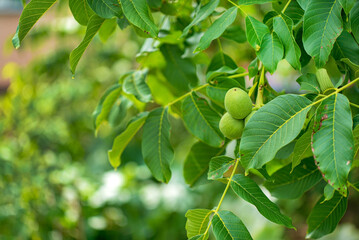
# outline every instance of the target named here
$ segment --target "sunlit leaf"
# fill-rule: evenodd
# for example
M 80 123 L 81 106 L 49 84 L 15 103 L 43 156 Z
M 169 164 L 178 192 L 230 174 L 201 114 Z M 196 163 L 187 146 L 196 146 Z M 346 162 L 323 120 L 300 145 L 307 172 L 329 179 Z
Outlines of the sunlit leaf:
M 187 218 L 186 225 L 187 237 L 190 238 L 204 233 L 209 223 L 209 218 L 213 210 L 203 209 L 195 209 L 191 210 L 188 210 L 185 216 Z
M 151 92 L 145 80 L 148 72 L 148 70 L 140 70 L 134 72 L 130 74 L 124 79 L 123 86 L 123 91 L 129 94 L 133 94 L 137 99 L 143 102 L 149 102 L 151 99 Z
M 261 44 L 262 40 L 265 35 L 269 33 L 269 28 L 263 23 L 250 16 L 246 16 L 245 22 L 246 26 L 246 33 L 247 39 L 250 44 L 253 48 L 257 50 L 257 49 Z
M 72 13 L 75 19 L 78 23 L 82 25 L 87 26 L 89 20 L 94 13 L 88 4 L 86 0 L 69 0 L 69 6 Z

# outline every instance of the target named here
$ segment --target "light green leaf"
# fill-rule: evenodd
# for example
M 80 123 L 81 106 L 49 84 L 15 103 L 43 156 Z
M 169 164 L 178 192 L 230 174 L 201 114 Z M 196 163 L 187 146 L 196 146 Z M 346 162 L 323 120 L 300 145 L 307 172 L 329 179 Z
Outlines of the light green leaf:
M 108 155 L 110 163 L 115 169 L 116 171 L 117 167 L 121 164 L 121 156 L 124 150 L 128 144 L 134 136 L 143 125 L 146 119 L 148 114 L 146 113 L 145 113 L 138 118 L 132 122 L 127 126 L 126 130 L 116 137 L 113 143 L 112 149 L 108 151 Z
M 298 166 L 303 159 L 310 157 L 313 155 L 311 148 L 311 139 L 312 131 L 310 130 L 308 130 L 300 137 L 296 143 L 291 157 L 292 161 L 292 171 L 297 166 Z
M 266 195 L 262 191 L 259 187 L 252 179 L 241 174 L 236 174 L 232 179 L 231 186 L 233 190 L 239 197 L 248 202 L 254 205 L 261 214 L 266 218 L 274 223 L 281 224 L 289 228 L 294 228 L 291 219 L 281 213 L 277 205 L 270 201 Z
M 220 1 L 218 0 L 211 0 L 213 1 L 209 1 L 206 5 L 200 7 L 200 9 L 199 9 L 191 23 L 183 30 L 183 33 L 181 37 L 185 37 L 188 33 L 191 28 L 195 25 L 206 19 L 209 15 L 210 16 L 215 9 L 218 5 Z
M 167 184 L 171 177 L 170 165 L 173 159 L 174 155 L 173 149 L 170 143 L 170 123 L 168 119 L 168 108 L 158 108 L 152 111 L 151 111 L 146 120 L 143 131 L 142 148 L 142 153 L 144 160 L 148 167 L 151 171 L 153 176 L 159 181 L 166 182 Z
M 241 158 L 241 162 L 247 171 L 252 168 L 261 168 L 266 163 L 272 160 L 279 149 L 280 149 L 295 139 L 302 128 L 308 112 L 312 106 L 310 100 L 304 97 L 289 94 L 287 95 L 280 96 L 271 101 L 257 111 L 246 125 L 242 137 L 240 146 Z
M 258 59 L 256 58 L 249 64 L 248 68 L 249 76 L 249 78 L 251 78 L 257 75 L 258 71 Z
M 350 107 L 348 99 L 343 94 L 335 94 L 324 100 L 318 108 L 316 112 L 313 130 L 313 153 L 319 169 L 324 175 L 323 177 L 337 190 L 345 196 L 347 192 L 347 179 L 354 156 L 354 142 L 352 128 L 352 119 Z
M 297 0 L 298 4 L 300 5 L 303 10 L 306 10 L 308 5 L 310 2 L 311 1 L 305 0 Z
M 208 28 L 200 40 L 195 50 L 195 52 L 203 51 L 209 47 L 211 42 L 221 36 L 224 31 L 225 31 L 227 27 L 233 23 L 236 17 L 237 13 L 237 8 L 235 7 L 231 7 L 222 14 L 222 16 L 215 20 L 212 25 Z
M 351 27 L 352 33 L 354 36 L 357 42 L 359 42 L 359 3 L 358 0 L 350 12 L 349 17 L 349 19 Z
M 307 220 L 308 227 L 307 236 L 305 237 L 316 239 L 320 238 L 332 232 L 333 232 L 340 220 L 344 215 L 346 211 L 347 207 L 347 198 L 336 192 L 331 200 L 323 202 L 324 196 L 319 200 L 312 210 L 312 211 Z
M 101 27 L 99 31 L 99 35 L 102 42 L 107 42 L 107 41 L 111 35 L 115 32 L 117 26 L 117 22 L 116 18 L 111 18 L 113 19 L 106 19 Z
M 318 68 L 323 67 L 326 63 L 335 41 L 342 31 L 341 7 L 338 0 L 317 0 L 315 1 L 310 1 L 310 2 L 304 15 L 303 31 L 303 41 L 304 47 L 307 53 L 314 58 L 315 63 Z
M 121 0 L 121 4 L 123 11 L 123 12 L 126 17 L 128 21 L 145 32 L 145 33 L 150 35 L 152 37 L 157 37 L 158 33 L 158 29 L 154 22 L 149 8 L 147 4 L 147 1 L 141 0 Z
M 338 38 L 334 45 L 333 51 L 332 53 L 333 57 L 337 60 L 340 60 L 344 58 L 348 58 L 351 62 L 355 64 L 359 64 L 359 47 L 357 42 L 356 42 L 351 34 L 345 31 L 343 31 L 341 35 Z
M 273 0 L 239 0 L 238 3 L 238 5 L 249 5 L 258 4 L 262 4 L 266 3 L 273 2 Z
M 209 236 L 208 231 L 206 235 L 202 234 L 194 236 L 188 239 L 189 240 L 207 240 L 208 238 L 208 234 Z
M 339 0 L 340 3 L 344 10 L 347 15 L 349 15 L 349 13 L 355 4 L 356 2 L 356 0 Z
M 151 99 L 151 92 L 147 84 L 146 83 L 146 78 L 148 71 L 149 70 L 139 70 L 130 74 L 124 79 L 123 86 L 123 91 L 126 93 L 134 95 L 137 99 L 143 102 L 149 102 Z
M 321 90 L 320 91 L 320 86 L 318 82 L 315 74 L 311 73 L 307 73 L 307 74 L 302 75 L 296 80 L 300 86 L 300 90 L 308 91 L 311 92 L 319 94 Z
M 269 29 L 268 26 L 261 22 L 250 16 L 246 16 L 245 20 L 246 28 L 246 36 L 248 41 L 253 48 L 257 50 L 257 49 L 261 44 L 262 40 L 265 35 L 269 33 Z
M 223 153 L 225 149 L 223 148 L 215 148 L 201 142 L 197 142 L 192 146 L 190 151 L 187 156 L 183 168 L 183 175 L 186 183 L 192 187 L 196 185 L 196 184 L 200 184 L 206 181 L 206 174 L 208 170 L 210 161 L 212 157 L 217 156 Z
M 211 180 L 219 179 L 224 177 L 223 175 L 231 168 L 233 167 L 236 161 L 236 160 L 226 156 L 218 156 L 212 158 L 209 164 L 208 179 Z
M 300 49 L 295 40 L 292 29 L 293 29 L 293 22 L 290 18 L 283 14 L 279 15 L 273 19 L 273 25 L 275 33 L 277 34 L 283 44 L 285 53 L 285 59 L 291 64 L 294 69 L 300 70 L 301 66 L 300 61 L 301 52 Z
M 229 211 L 222 210 L 217 213 L 213 216 L 212 222 L 213 226 L 213 233 L 216 239 L 221 240 L 252 240 L 252 238 L 249 232 L 246 227 L 243 223 L 236 215 Z
M 88 4 L 86 0 L 69 0 L 69 7 L 75 19 L 78 23 L 82 25 L 87 26 L 88 22 L 90 18 L 94 13 Z
M 107 18 L 107 19 L 115 17 L 121 18 L 122 16 L 122 10 L 118 0 L 87 0 L 88 4 L 97 15 L 103 18 Z
M 275 71 L 277 67 L 278 62 L 282 59 L 284 53 L 284 49 L 282 44 L 279 38 L 276 33 L 273 32 L 272 34 L 269 33 L 264 36 L 261 43 L 259 51 L 257 55 L 258 57 L 262 62 L 264 66 L 269 72 L 273 74 Z
M 329 184 L 327 184 L 324 189 L 324 200 L 322 201 L 327 201 L 333 198 L 335 191 L 335 189 Z
M 188 210 L 185 216 L 187 218 L 186 225 L 187 237 L 189 238 L 194 237 L 198 235 L 200 235 L 204 233 L 209 223 L 209 219 L 211 214 L 214 210 L 202 209 L 195 209 L 191 210 Z
M 96 130 L 97 131 L 101 123 L 107 120 L 111 110 L 121 93 L 121 85 L 119 84 L 115 84 L 109 88 L 101 98 L 93 114 L 94 125 Z
M 303 195 L 303 193 L 307 191 L 319 182 L 322 178 L 321 174 L 314 163 L 313 158 L 307 158 L 298 166 L 291 172 L 292 166 L 289 164 L 285 167 L 274 173 L 271 177 L 272 182 L 266 182 L 265 186 L 271 193 L 271 195 L 277 198 L 290 199 L 294 199 L 298 198 Z
M 164 57 L 166 62 L 166 66 L 163 70 L 163 73 L 169 83 L 174 86 L 176 93 L 181 92 L 186 92 L 189 90 L 189 86 L 193 87 L 197 85 L 198 79 L 196 73 L 196 67 L 194 63 L 190 59 L 186 58 L 182 58 L 183 53 L 177 45 L 164 44 L 159 48 Z
M 185 124 L 188 129 L 191 133 L 202 141 L 213 147 L 219 147 L 223 146 L 224 142 L 224 135 L 220 132 L 219 127 L 220 115 L 211 108 L 208 103 L 204 98 L 200 98 L 197 94 L 193 92 L 190 96 L 186 97 L 182 104 L 183 118 Z
M 72 73 L 74 74 L 78 63 L 83 54 L 94 37 L 99 30 L 105 19 L 104 19 L 100 17 L 95 14 L 90 19 L 88 23 L 86 33 L 82 41 L 77 48 L 76 48 L 71 52 L 70 57 L 70 64 Z
M 13 45 L 17 50 L 20 46 L 22 41 L 30 30 L 48 9 L 53 6 L 53 4 L 57 1 L 55 0 L 31 0 L 25 7 L 20 17 L 19 24 L 16 32 L 12 40 Z

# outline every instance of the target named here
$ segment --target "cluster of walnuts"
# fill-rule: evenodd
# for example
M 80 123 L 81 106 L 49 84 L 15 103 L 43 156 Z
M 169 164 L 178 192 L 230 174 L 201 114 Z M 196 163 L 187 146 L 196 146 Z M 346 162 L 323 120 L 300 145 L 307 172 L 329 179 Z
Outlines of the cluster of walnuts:
M 243 130 L 245 125 L 251 117 L 255 112 L 254 110 L 252 113 L 252 103 L 251 99 L 245 91 L 239 88 L 232 88 L 226 92 L 224 104 L 227 112 L 223 115 L 219 123 L 219 127 L 224 136 L 230 139 L 238 139 L 242 136 Z

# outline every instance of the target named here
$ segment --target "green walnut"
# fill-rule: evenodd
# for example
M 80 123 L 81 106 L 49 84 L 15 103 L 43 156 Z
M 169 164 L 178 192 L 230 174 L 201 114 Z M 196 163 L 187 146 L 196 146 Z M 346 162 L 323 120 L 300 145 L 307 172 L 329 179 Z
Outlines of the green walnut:
M 256 111 L 255 110 L 251 112 L 245 119 L 245 126 L 249 120 L 254 114 Z
M 244 121 L 242 120 L 238 120 L 234 118 L 227 112 L 222 117 L 219 123 L 219 127 L 224 136 L 230 139 L 239 139 L 241 136 L 243 131 L 244 125 Z
M 243 119 L 251 113 L 252 109 L 252 102 L 250 98 L 246 92 L 239 88 L 233 88 L 229 90 L 228 90 L 225 96 L 225 108 L 229 114 L 231 114 L 232 117 L 236 119 Z

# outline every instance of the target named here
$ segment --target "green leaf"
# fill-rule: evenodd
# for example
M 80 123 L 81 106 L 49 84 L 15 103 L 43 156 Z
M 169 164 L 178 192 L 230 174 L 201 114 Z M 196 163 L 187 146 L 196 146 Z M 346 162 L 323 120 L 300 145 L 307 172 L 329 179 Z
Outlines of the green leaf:
M 96 131 L 97 131 L 101 123 L 107 120 L 111 110 L 121 93 L 121 85 L 119 84 L 115 84 L 109 88 L 101 98 L 94 112 L 93 113 L 94 124 Z
M 190 96 L 186 97 L 182 104 L 183 118 L 185 124 L 188 129 L 191 133 L 202 141 L 213 147 L 219 147 L 223 146 L 224 142 L 224 138 L 223 134 L 219 131 L 219 125 L 220 115 L 211 108 L 208 103 L 204 98 L 200 98 L 196 93 L 192 92 Z
M 137 99 L 143 102 L 149 102 L 151 99 L 151 92 L 145 80 L 148 72 L 148 70 L 140 70 L 134 72 L 130 74 L 124 79 L 123 86 L 123 91 L 126 93 L 134 95 Z
M 311 148 L 311 137 L 312 133 L 311 130 L 308 130 L 299 138 L 295 145 L 292 155 L 291 160 L 292 158 L 292 170 L 297 166 L 300 164 L 301 160 L 312 156 L 313 154 Z
M 251 78 L 257 75 L 258 71 L 258 59 L 256 58 L 249 64 L 248 68 L 249 76 L 249 78 Z
M 22 41 L 30 30 L 48 9 L 53 6 L 53 4 L 57 1 L 55 0 L 31 0 L 25 7 L 20 17 L 19 24 L 16 32 L 12 40 L 13 45 L 17 50 L 20 46 Z
M 253 48 L 256 49 L 261 45 L 262 40 L 265 35 L 269 33 L 269 29 L 266 25 L 261 22 L 250 16 L 246 16 L 245 20 L 246 28 L 246 36 L 248 41 Z
M 107 19 L 115 17 L 121 18 L 122 16 L 122 10 L 118 0 L 87 0 L 87 1 L 89 5 L 96 14 L 102 18 L 106 18 Z
M 357 1 L 355 5 L 350 12 L 349 17 L 349 19 L 351 27 L 352 33 L 354 36 L 357 42 L 359 42 L 359 2 Z
M 315 63 L 318 68 L 323 67 L 326 63 L 335 41 L 337 37 L 341 34 L 342 30 L 341 7 L 338 0 L 318 0 L 316 1 L 310 1 L 310 2 L 304 15 L 304 21 L 303 26 L 304 30 L 303 35 L 303 41 L 304 47 L 307 53 L 314 58 Z
M 262 4 L 270 2 L 273 2 L 273 0 L 239 0 L 238 3 L 238 5 L 249 5 L 258 4 Z
M 329 184 L 327 184 L 324 189 L 324 200 L 322 201 L 327 201 L 333 198 L 335 191 L 335 189 Z
M 117 169 L 121 163 L 121 156 L 124 150 L 134 136 L 144 124 L 148 114 L 146 113 L 141 115 L 127 126 L 126 130 L 116 137 L 113 143 L 112 149 L 108 151 L 108 155 L 110 163 L 113 168 Z
M 359 64 L 359 47 L 358 45 L 351 34 L 345 31 L 343 31 L 341 35 L 338 38 L 334 45 L 334 48 L 332 53 L 333 57 L 337 60 L 340 60 L 344 58 L 348 58 L 349 60 L 355 64 Z
M 311 73 L 307 73 L 303 75 L 302 75 L 296 80 L 300 86 L 300 90 L 302 90 L 312 92 L 318 94 L 320 93 L 320 86 L 318 82 L 315 74 Z
M 312 106 L 310 100 L 304 97 L 289 94 L 287 95 L 280 96 L 271 101 L 257 111 L 246 125 L 242 137 L 240 146 L 241 158 L 241 162 L 247 171 L 252 168 L 261 168 L 266 163 L 272 160 L 279 149 L 280 149 L 295 139 L 302 128 L 308 112 Z
M 208 71 L 206 75 L 207 81 L 208 82 L 214 82 L 213 80 L 219 77 L 221 77 L 233 75 L 240 73 L 244 73 L 245 71 L 245 69 L 241 67 L 234 69 L 231 68 L 227 66 L 224 66 L 214 71 Z M 240 78 L 235 78 L 237 82 L 242 83 L 243 89 L 244 87 L 244 77 L 242 77 Z M 239 81 L 237 80 L 239 79 Z
M 298 3 L 304 11 L 305 9 L 306 11 L 307 7 L 311 1 L 305 0 L 297 0 Z
M 261 43 L 259 51 L 257 56 L 262 62 L 265 68 L 272 74 L 274 73 L 277 67 L 278 62 L 282 59 L 284 53 L 284 49 L 282 44 L 279 38 L 276 33 L 273 32 L 272 34 L 269 33 L 264 36 Z
M 252 238 L 249 232 L 246 227 L 243 223 L 236 215 L 229 211 L 222 210 L 217 213 L 213 216 L 212 222 L 213 226 L 213 233 L 216 239 L 225 240 L 252 240 Z
M 266 195 L 262 191 L 259 187 L 252 179 L 241 174 L 236 174 L 232 179 L 231 186 L 233 190 L 239 197 L 248 202 L 254 205 L 261 214 L 266 218 L 274 223 L 281 224 L 289 228 L 294 228 L 291 219 L 281 213 L 277 205 L 270 201 Z
M 229 56 L 222 52 L 219 52 L 213 56 L 207 70 L 207 73 L 211 71 L 215 71 L 224 66 L 226 66 L 230 68 L 231 69 L 237 69 L 238 67 L 234 60 Z
M 114 18 L 110 19 L 106 19 L 101 27 L 99 31 L 99 35 L 102 42 L 107 42 L 107 41 L 111 35 L 115 32 L 117 25 L 117 20 Z
M 293 22 L 290 18 L 283 14 L 279 15 L 273 19 L 273 25 L 275 33 L 277 34 L 283 44 L 285 53 L 285 59 L 291 64 L 294 69 L 300 70 L 301 66 L 300 61 L 301 52 L 299 47 L 296 42 L 292 32 L 293 26 Z
M 120 96 L 119 100 L 120 104 L 114 104 L 109 114 L 108 119 L 109 124 L 114 128 L 121 124 L 125 119 L 128 113 L 129 108 L 133 106 L 133 102 L 127 98 L 123 96 Z
M 348 99 L 343 94 L 335 94 L 324 100 L 318 108 L 316 112 L 312 138 L 313 142 L 313 154 L 319 169 L 323 174 L 325 179 L 337 190 L 346 196 L 347 190 L 347 179 L 354 156 L 354 142 L 352 128 L 352 119 L 350 107 Z
M 204 233 L 209 223 L 209 219 L 211 214 L 214 210 L 202 209 L 195 209 L 191 210 L 188 210 L 185 215 L 186 219 L 187 217 L 186 225 L 187 237 L 190 238 Z
M 340 220 L 344 215 L 346 211 L 347 207 L 347 198 L 336 192 L 331 200 L 323 202 L 324 198 L 323 196 L 314 207 L 309 216 L 307 220 L 308 227 L 307 236 L 305 237 L 316 239 L 326 235 L 333 232 Z
M 208 28 L 200 40 L 195 50 L 195 52 L 203 51 L 204 50 L 208 48 L 213 40 L 216 39 L 221 36 L 224 31 L 225 31 L 227 27 L 233 23 L 237 15 L 237 7 L 231 7 L 222 14 L 222 16 L 215 20 L 212 25 Z
M 240 25 L 235 25 L 227 28 L 226 30 L 222 35 L 222 37 L 227 39 L 232 40 L 238 43 L 244 43 L 247 41 L 246 37 L 245 32 Z
M 234 87 L 240 87 L 240 84 L 236 80 L 229 78 L 223 77 L 219 77 L 214 80 L 212 84 L 209 85 L 206 89 L 208 97 L 212 100 L 217 104 L 223 107 L 224 105 L 224 99 L 226 94 L 228 90 Z
M 349 13 L 355 4 L 356 2 L 356 0 L 339 0 L 340 3 L 344 10 L 347 15 L 349 15 Z
M 78 23 L 82 25 L 87 26 L 88 22 L 90 18 L 94 13 L 88 4 L 86 0 L 69 0 L 69 7 L 75 19 Z
M 288 199 L 294 199 L 298 198 L 303 195 L 303 193 L 307 191 L 319 182 L 322 178 L 321 174 L 314 163 L 313 158 L 307 158 L 291 172 L 292 168 L 290 164 L 283 168 L 273 174 L 271 180 L 274 182 L 266 182 L 265 186 L 271 193 L 271 195 L 277 198 Z
M 207 240 L 208 238 L 208 231 L 206 235 L 204 235 L 202 234 L 194 236 L 188 239 L 189 240 Z
M 304 11 L 298 3 L 298 1 L 291 1 L 291 2 L 287 8 L 285 12 L 285 15 L 292 19 L 292 20 L 294 24 L 295 25 L 302 21 L 303 19 Z M 310 1 L 305 0 L 308 2 Z
M 90 19 L 87 26 L 86 33 L 82 41 L 77 48 L 76 48 L 71 52 L 70 57 L 70 64 L 72 73 L 74 74 L 78 63 L 83 54 L 91 41 L 99 30 L 105 19 L 102 18 L 96 15 L 93 15 Z
M 197 142 L 192 146 L 190 151 L 187 156 L 183 166 L 183 175 L 186 183 L 192 187 L 199 183 L 206 181 L 206 176 L 205 176 L 207 172 L 209 167 L 209 163 L 212 157 L 217 156 L 223 153 L 225 149 L 223 148 L 215 148 L 201 142 Z
M 233 167 L 236 161 L 236 160 L 226 156 L 218 156 L 212 158 L 209 164 L 208 179 L 211 180 L 219 179 L 224 177 L 223 175 L 231 168 Z
M 172 161 L 174 156 L 174 152 L 172 147 L 170 143 L 170 123 L 168 119 L 168 108 L 158 108 L 152 111 L 151 111 L 146 120 L 143 131 L 142 148 L 142 153 L 144 160 L 148 167 L 151 171 L 153 176 L 159 181 L 163 182 L 168 183 L 171 177 L 170 165 Z
M 154 22 L 149 8 L 147 4 L 147 1 L 141 0 L 120 0 L 124 15 L 125 15 L 128 21 L 145 32 L 145 33 L 150 35 L 152 37 L 157 37 L 158 33 L 158 29 Z
M 353 131 L 354 141 L 354 159 L 353 163 L 352 168 L 355 167 L 359 167 L 359 124 L 358 127 L 357 125 Z
M 159 48 L 164 57 L 166 62 L 166 66 L 163 70 L 163 73 L 168 81 L 168 82 L 172 84 L 177 92 L 179 91 L 186 92 L 189 90 L 189 84 L 192 88 L 197 85 L 198 79 L 196 73 L 196 67 L 190 59 L 186 58 L 182 58 L 183 53 L 177 45 L 164 44 Z
M 191 28 L 207 18 L 209 16 L 210 16 L 215 9 L 218 5 L 220 1 L 218 0 L 212 0 L 214 1 L 209 1 L 206 5 L 202 6 L 201 7 L 190 24 L 183 30 L 183 33 L 181 37 L 185 37 L 188 33 Z

